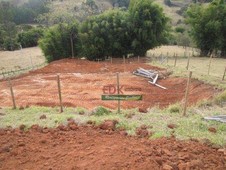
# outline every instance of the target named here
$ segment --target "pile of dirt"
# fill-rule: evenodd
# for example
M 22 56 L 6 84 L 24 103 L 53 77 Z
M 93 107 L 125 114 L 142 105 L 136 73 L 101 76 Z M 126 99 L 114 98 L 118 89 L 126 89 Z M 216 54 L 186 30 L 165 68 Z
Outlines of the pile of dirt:
M 60 127 L 56 129 L 44 129 L 34 125 L 30 130 L 25 132 L 18 129 L 10 129 L 0 130 L 0 170 L 11 169 L 41 169 L 45 170 L 54 169 L 154 169 L 163 169 L 168 170 L 172 169 L 176 170 L 197 169 L 217 169 L 222 170 L 226 168 L 226 156 L 223 149 L 217 150 L 194 141 L 179 141 L 174 138 L 163 138 L 155 140 L 151 140 L 122 135 L 116 131 L 102 130 L 97 127 L 88 126 L 84 127 L 76 126 L 73 122 L 68 126 L 77 128 Z
M 125 63 L 127 64 L 122 64 L 122 60 L 118 59 L 114 59 L 114 63 L 112 65 L 109 61 L 97 62 L 93 62 L 85 60 L 69 59 L 63 59 L 65 60 L 56 61 L 43 68 L 17 78 L 12 81 L 17 106 L 24 108 L 25 107 L 33 105 L 46 106 L 59 106 L 59 102 L 57 80 L 57 74 L 61 75 L 60 76 L 63 105 L 76 107 L 77 106 L 84 107 L 88 109 L 92 109 L 98 106 L 104 106 L 113 109 L 117 108 L 117 101 L 105 101 L 101 100 L 101 95 L 106 94 L 117 94 L 117 83 L 116 72 L 120 72 L 120 94 L 133 95 L 143 95 L 142 101 L 122 101 L 121 106 L 126 109 L 131 108 L 138 108 L 146 113 L 147 108 L 155 106 L 162 108 L 174 103 L 182 101 L 184 99 L 187 80 L 186 78 L 177 78 L 169 77 L 158 81 L 159 84 L 167 88 L 166 91 L 147 82 L 147 79 L 133 75 L 132 72 L 140 67 L 147 69 L 158 70 L 162 69 L 143 63 L 139 63 L 134 59 Z M 202 99 L 210 99 L 219 91 L 213 87 L 205 84 L 197 80 L 192 80 L 190 89 L 189 104 L 193 104 Z M 0 83 L 0 106 L 11 106 L 12 104 L 9 88 L 6 81 Z

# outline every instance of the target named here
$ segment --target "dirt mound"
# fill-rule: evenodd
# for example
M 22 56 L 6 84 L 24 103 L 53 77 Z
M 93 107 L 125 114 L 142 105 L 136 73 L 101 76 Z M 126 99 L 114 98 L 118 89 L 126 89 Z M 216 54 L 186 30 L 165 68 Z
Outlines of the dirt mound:
M 163 138 L 155 140 L 150 140 L 142 138 L 138 138 L 121 135 L 117 132 L 108 133 L 104 130 L 96 130 L 89 126 L 85 127 L 80 127 L 78 126 L 76 130 L 70 130 L 69 128 L 61 130 L 57 129 L 44 129 L 34 126 L 31 130 L 24 132 L 18 129 L 14 130 L 1 130 L 0 143 L 0 170 L 11 169 L 44 169 L 42 170 L 54 169 L 58 170 L 63 169 L 67 170 L 76 169 L 157 169 L 173 169 L 177 170 L 190 169 L 226 169 L 226 158 L 223 151 L 215 149 L 209 147 L 194 141 L 178 141 L 173 138 Z
M 133 71 L 140 67 L 147 69 L 158 70 L 162 69 L 155 67 L 143 63 L 139 63 L 134 59 L 127 60 L 126 64 L 122 64 L 122 60 L 118 59 L 114 59 L 114 63 L 112 65 L 109 61 L 97 63 L 85 60 L 65 59 L 64 60 L 56 61 L 43 68 L 17 78 L 12 81 L 17 106 L 24 108 L 32 105 L 47 106 L 59 106 L 59 101 L 57 85 L 57 74 L 60 74 L 62 97 L 64 106 L 77 106 L 84 107 L 88 109 L 92 109 L 98 106 L 103 106 L 114 109 L 117 107 L 117 101 L 101 101 L 101 95 L 106 94 L 117 94 L 117 83 L 116 72 L 120 72 L 120 94 L 135 95 L 143 95 L 142 101 L 121 101 L 122 108 L 139 108 L 139 111 L 146 112 L 148 107 L 158 106 L 162 108 L 174 103 L 182 101 L 184 99 L 187 80 L 186 78 L 168 78 L 157 81 L 160 84 L 168 89 L 164 90 L 149 83 L 148 83 L 147 79 L 133 75 L 132 72 Z M 189 104 L 193 104 L 202 99 L 208 99 L 214 96 L 218 91 L 211 86 L 203 83 L 197 80 L 192 80 L 189 99 Z M 0 106 L 11 106 L 12 104 L 9 88 L 6 81 L 0 83 Z

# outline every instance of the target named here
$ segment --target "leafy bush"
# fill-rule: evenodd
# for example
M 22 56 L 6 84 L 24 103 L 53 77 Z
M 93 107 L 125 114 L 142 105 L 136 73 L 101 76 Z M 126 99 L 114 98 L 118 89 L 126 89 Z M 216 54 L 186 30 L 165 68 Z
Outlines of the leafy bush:
M 4 40 L 3 46 L 4 50 L 13 51 L 15 50 L 20 49 L 20 46 L 16 39 L 15 39 L 8 37 Z
M 73 45 L 75 54 L 78 54 L 79 45 L 78 30 L 78 23 L 75 22 L 71 24 L 61 24 L 51 27 L 47 30 L 44 32 L 44 36 L 40 39 L 39 44 L 43 52 L 46 57 L 47 61 L 50 62 L 54 60 L 58 60 L 63 58 L 67 58 L 71 56 L 72 56 L 71 39 L 71 37 L 73 41 Z
M 167 41 L 168 33 L 167 25 L 168 19 L 163 13 L 162 8 L 155 4 L 150 0 L 139 0 L 135 1 L 131 1 L 131 3 L 128 11 L 116 10 L 107 11 L 100 15 L 91 18 L 85 21 L 82 25 L 81 30 L 82 52 L 88 59 L 93 60 L 97 58 L 102 59 L 106 56 L 116 56 L 121 57 L 130 53 L 137 55 L 144 56 L 147 50 L 155 47 Z
M 112 112 L 111 111 L 105 108 L 100 106 L 100 107 L 95 108 L 92 113 L 93 115 L 98 116 L 108 115 Z
M 207 6 L 203 6 L 197 5 L 194 4 L 189 7 L 186 14 L 187 16 L 186 20 L 189 25 L 190 23 L 191 29 L 190 33 L 192 37 L 198 48 L 200 48 L 201 52 L 200 56 L 209 56 L 215 51 L 220 51 L 221 53 L 221 57 L 226 57 L 226 19 L 225 21 L 226 15 L 226 2 L 223 0 L 215 0 Z
M 172 113 L 179 113 L 181 110 L 181 105 L 177 103 L 177 104 L 170 105 L 168 108 L 169 112 Z
M 218 104 L 225 103 L 226 101 L 226 89 L 224 92 L 220 94 L 215 98 L 215 102 Z
M 179 33 L 184 33 L 185 29 L 186 28 L 181 27 L 177 27 L 176 26 L 175 31 Z
M 108 11 L 100 15 L 91 18 L 86 21 L 82 24 L 80 37 L 81 37 L 83 55 L 84 55 L 90 60 L 94 60 L 97 58 L 102 59 L 106 56 L 119 56 L 119 57 L 127 54 L 129 49 L 130 39 L 129 32 L 127 27 L 127 23 L 128 13 L 118 10 L 111 10 L 113 11 Z
M 23 32 L 18 34 L 18 41 L 22 46 L 24 48 L 29 47 L 33 47 L 38 45 L 38 41 L 43 35 L 43 29 L 39 28 L 34 28 L 32 29 L 28 30 L 30 31 Z

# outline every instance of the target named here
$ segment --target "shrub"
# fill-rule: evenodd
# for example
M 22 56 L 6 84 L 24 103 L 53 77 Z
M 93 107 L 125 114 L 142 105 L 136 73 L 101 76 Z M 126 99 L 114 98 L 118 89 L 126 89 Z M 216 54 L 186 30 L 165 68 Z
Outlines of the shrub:
M 179 33 L 184 33 L 185 32 L 185 28 L 181 27 L 177 27 L 176 26 L 175 31 Z
M 20 47 L 20 46 L 16 39 L 14 38 L 7 37 L 4 41 L 3 46 L 4 50 L 13 51 L 21 48 Z
M 95 108 L 92 113 L 92 115 L 99 116 L 108 115 L 112 112 L 111 111 L 105 108 L 100 106 L 100 107 Z
M 51 27 L 47 30 L 44 32 L 44 36 L 40 39 L 39 44 L 43 52 L 46 57 L 47 61 L 50 62 L 54 60 L 58 60 L 63 58 L 67 58 L 71 56 L 72 56 L 71 39 L 72 37 L 73 41 L 74 49 L 75 54 L 78 54 L 79 45 L 78 30 L 78 24 L 79 23 L 75 22 L 71 24 L 61 24 Z
M 174 105 L 170 105 L 168 108 L 169 112 L 172 113 L 179 113 L 181 110 L 181 105 L 179 104 L 172 104 Z
M 38 41 L 43 35 L 43 29 L 39 28 L 35 28 L 28 30 L 29 31 L 19 33 L 18 36 L 18 41 L 21 45 L 24 48 L 29 47 L 33 47 L 38 45 Z

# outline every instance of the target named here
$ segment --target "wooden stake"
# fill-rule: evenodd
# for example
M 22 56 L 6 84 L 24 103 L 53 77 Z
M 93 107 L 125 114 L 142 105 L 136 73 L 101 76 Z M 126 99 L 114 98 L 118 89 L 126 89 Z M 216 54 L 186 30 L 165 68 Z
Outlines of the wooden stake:
M 211 53 L 210 57 L 208 69 L 208 76 L 210 72 L 210 69 L 212 61 L 212 57 L 213 57 Z
M 225 77 L 226 71 L 226 66 L 225 68 L 222 80 L 223 81 Z
M 111 65 L 113 62 L 113 60 L 111 56 L 110 60 L 111 58 Z
M 174 67 L 176 67 L 177 59 L 177 54 L 173 56 L 175 57 Z
M 71 49 L 72 57 L 74 60 L 74 46 L 73 39 L 73 35 L 71 34 L 70 38 L 71 44 Z
M 190 55 L 188 53 L 187 64 L 186 69 L 188 70 L 189 69 L 190 59 Z
M 125 65 L 125 56 L 123 56 L 123 62 Z
M 187 85 L 185 95 L 185 100 L 183 112 L 183 116 L 186 116 L 187 108 L 188 99 L 189 93 L 189 89 L 192 75 L 192 73 L 190 70 L 187 82 Z
M 60 104 L 60 112 L 62 113 L 63 112 L 63 108 L 62 99 L 61 90 L 60 79 L 59 75 L 57 75 L 57 79 L 58 89 L 59 98 Z
M 12 99 L 13 105 L 13 109 L 16 109 L 16 106 L 14 94 L 12 86 L 10 79 L 8 79 L 8 85 L 10 89 Z
M 168 63 L 169 57 L 169 53 L 167 51 L 167 65 Z
M 30 59 L 32 70 L 34 70 L 34 65 L 33 64 L 32 57 L 30 55 Z
M 138 56 L 138 64 L 140 61 L 140 56 Z
M 119 73 L 117 73 L 117 90 L 118 96 L 120 94 L 120 90 L 119 77 Z M 118 113 L 120 113 L 120 100 L 118 100 Z

